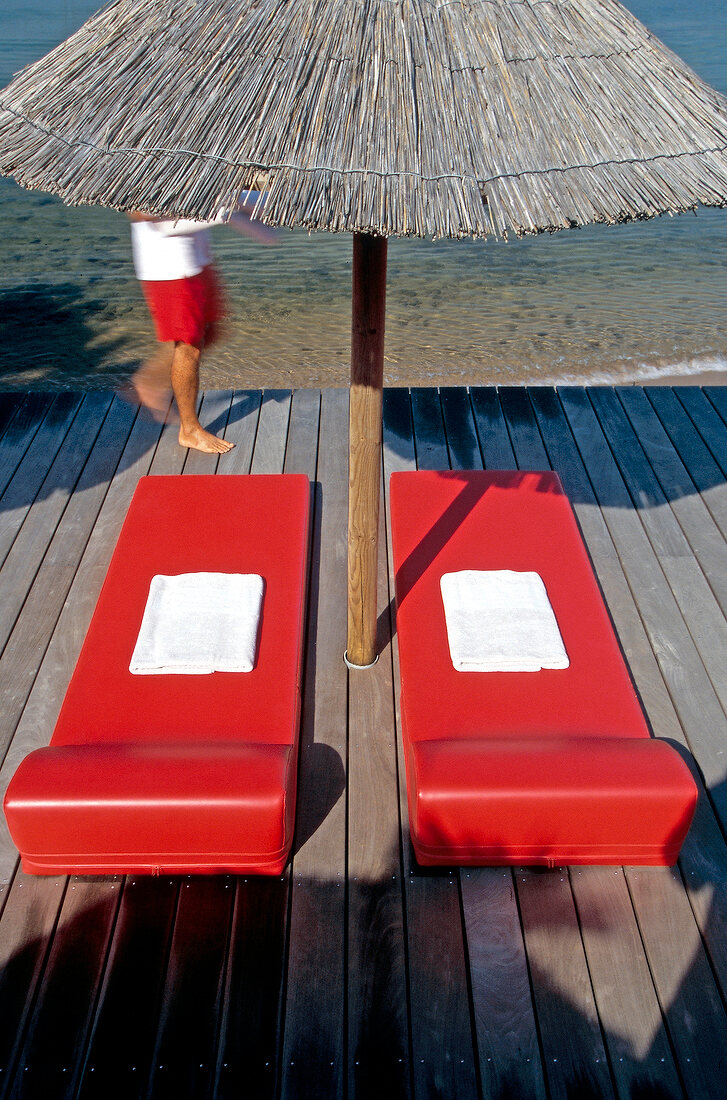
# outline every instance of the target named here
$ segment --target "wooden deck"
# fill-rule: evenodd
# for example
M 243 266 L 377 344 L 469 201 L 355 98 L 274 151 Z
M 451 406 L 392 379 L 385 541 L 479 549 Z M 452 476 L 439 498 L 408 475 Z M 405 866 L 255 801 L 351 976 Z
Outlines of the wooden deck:
M 569 389 L 389 390 L 385 402 L 385 472 L 413 468 L 556 468 L 571 498 L 617 630 L 655 733 L 692 750 L 702 798 L 678 868 L 481 869 L 421 871 L 410 854 L 397 718 L 397 659 L 386 552 L 380 560 L 380 661 L 371 671 L 348 673 L 343 662 L 346 625 L 347 391 L 206 393 L 201 417 L 238 443 L 217 473 L 304 471 L 316 485 L 297 830 L 293 862 L 281 878 L 37 878 L 20 874 L 6 831 L 0 839 L 0 1009 L 0 1096 L 18 1098 L 338 1098 L 708 1098 L 726 1095 L 727 1036 L 727 389 Z M 0 648 L 2 786 L 28 751 L 47 743 L 133 489 L 141 474 L 214 472 L 217 460 L 181 451 L 174 437 L 108 394 L 0 395 Z

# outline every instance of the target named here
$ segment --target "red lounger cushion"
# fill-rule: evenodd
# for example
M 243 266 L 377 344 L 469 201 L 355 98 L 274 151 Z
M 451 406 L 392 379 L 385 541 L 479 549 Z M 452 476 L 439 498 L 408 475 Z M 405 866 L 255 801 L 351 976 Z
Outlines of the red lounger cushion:
M 63 861 L 88 874 L 107 873 L 113 868 L 136 873 L 177 868 L 182 860 L 186 871 L 204 870 L 210 862 L 231 867 L 240 864 L 240 838 L 245 837 L 245 870 L 277 870 L 286 857 L 293 826 L 293 799 L 286 794 L 295 784 L 295 761 L 292 746 L 201 742 L 174 744 L 137 743 L 48 747 L 34 752 L 21 764 L 14 778 L 12 799 L 16 842 L 38 872 L 53 873 Z M 99 837 L 113 838 L 100 852 Z
M 303 628 L 307 571 L 309 482 L 303 475 L 144 477 L 135 492 L 49 747 L 37 750 L 21 763 L 8 789 L 4 805 L 9 828 L 22 856 L 24 870 L 40 873 L 280 872 L 289 855 L 294 825 Z M 250 673 L 214 673 L 210 675 L 132 675 L 128 669 L 153 575 L 203 571 L 259 573 L 266 581 L 255 668 Z
M 686 764 L 670 745 L 651 739 L 571 509 L 556 474 L 494 471 L 397 473 L 391 477 L 391 521 L 395 563 L 402 716 L 412 843 L 421 864 L 669 864 L 675 861 L 694 812 L 697 791 Z M 452 666 L 439 584 L 442 574 L 466 569 L 535 571 L 543 578 L 570 661 L 569 668 L 536 672 L 459 672 Z

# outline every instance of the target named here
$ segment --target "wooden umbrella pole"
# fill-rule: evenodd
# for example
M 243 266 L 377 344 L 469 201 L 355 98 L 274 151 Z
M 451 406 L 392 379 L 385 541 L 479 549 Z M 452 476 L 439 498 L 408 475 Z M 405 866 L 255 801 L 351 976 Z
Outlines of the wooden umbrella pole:
M 347 663 L 359 667 L 371 665 L 376 659 L 378 533 L 381 470 L 383 365 L 384 346 L 387 239 L 367 234 L 355 234 L 353 248 L 352 336 L 349 431 L 348 614 Z

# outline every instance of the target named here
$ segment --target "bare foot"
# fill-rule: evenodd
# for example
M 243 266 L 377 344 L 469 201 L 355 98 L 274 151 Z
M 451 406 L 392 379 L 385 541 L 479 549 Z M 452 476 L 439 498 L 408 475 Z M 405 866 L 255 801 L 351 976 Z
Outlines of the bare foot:
M 120 392 L 121 396 L 130 403 L 142 405 L 159 423 L 178 423 L 177 413 L 170 409 L 171 395 L 168 355 L 161 355 L 154 358 L 137 370 L 128 383 Z
M 119 392 L 121 397 L 129 403 L 142 406 L 151 416 L 154 420 L 160 423 L 178 423 L 178 417 L 175 410 L 171 406 L 171 389 L 166 389 L 162 387 L 150 387 L 140 380 L 133 379 Z
M 226 453 L 234 447 L 233 443 L 216 436 L 202 428 L 201 426 L 186 433 L 180 429 L 179 436 L 179 442 L 181 446 L 201 451 L 205 453 Z

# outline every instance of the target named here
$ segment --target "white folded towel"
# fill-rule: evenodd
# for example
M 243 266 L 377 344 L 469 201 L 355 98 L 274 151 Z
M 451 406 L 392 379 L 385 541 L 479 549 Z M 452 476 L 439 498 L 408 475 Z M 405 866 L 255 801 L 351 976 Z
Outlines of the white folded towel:
M 139 633 L 130 664 L 130 671 L 135 674 L 208 674 L 214 672 L 249 672 L 254 668 L 264 585 L 263 578 L 256 574 L 236 574 L 200 572 L 173 576 L 157 575 L 153 577 Z
M 444 606 L 448 638 L 453 665 L 458 671 L 533 671 L 568 668 L 569 661 L 542 578 L 535 572 L 465 570 L 443 575 L 440 582 Z

